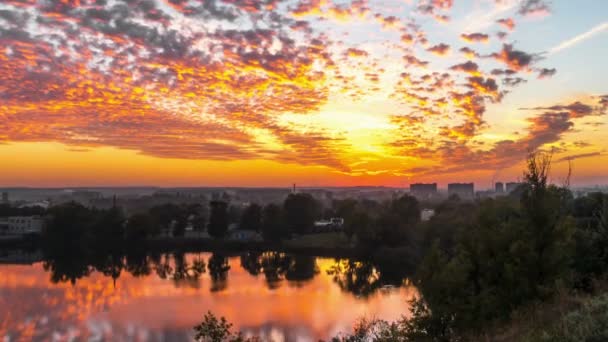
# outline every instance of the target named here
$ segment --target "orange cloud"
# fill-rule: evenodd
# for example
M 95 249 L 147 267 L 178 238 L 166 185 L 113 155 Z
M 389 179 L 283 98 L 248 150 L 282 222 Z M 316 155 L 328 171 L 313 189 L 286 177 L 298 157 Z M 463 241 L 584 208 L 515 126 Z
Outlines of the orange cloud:
M 449 54 L 450 52 L 450 46 L 446 44 L 442 43 L 437 45 L 436 45 L 429 48 L 426 50 L 428 51 L 435 54 L 439 56 L 445 56 Z
M 464 34 L 464 33 L 459 36 L 463 39 L 463 40 L 469 43 L 476 43 L 480 42 L 487 43 L 490 37 L 486 34 L 480 33 L 476 33 Z

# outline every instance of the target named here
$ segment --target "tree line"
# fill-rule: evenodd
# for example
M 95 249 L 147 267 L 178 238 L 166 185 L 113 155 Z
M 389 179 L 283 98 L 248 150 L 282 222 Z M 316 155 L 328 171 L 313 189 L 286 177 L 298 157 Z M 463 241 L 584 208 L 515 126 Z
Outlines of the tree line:
M 393 200 L 388 206 L 349 200 L 337 207 L 354 219 L 347 220 L 346 232 L 364 241 L 411 246 L 418 266 L 413 280 L 422 295 L 411 303 L 410 316 L 393 322 L 378 320 L 363 320 L 356 325 L 354 331 L 335 337 L 331 341 L 459 341 L 474 340 L 483 335 L 487 327 L 507 322 L 515 311 L 533 303 L 547 302 L 560 293 L 592 293 L 597 290 L 597 283 L 608 274 L 608 195 L 596 192 L 575 199 L 567 185 L 561 186 L 550 183 L 551 154 L 534 153 L 527 159 L 523 186 L 509 196 L 466 202 L 453 197 L 435 207 L 436 213 L 428 222 L 421 222 L 406 213 L 416 207 L 416 201 L 406 197 Z M 249 341 L 242 334 L 232 331 L 230 323 L 209 313 L 195 329 L 197 339 L 203 341 Z M 608 337 L 600 331 L 594 333 L 591 340 L 604 340 Z

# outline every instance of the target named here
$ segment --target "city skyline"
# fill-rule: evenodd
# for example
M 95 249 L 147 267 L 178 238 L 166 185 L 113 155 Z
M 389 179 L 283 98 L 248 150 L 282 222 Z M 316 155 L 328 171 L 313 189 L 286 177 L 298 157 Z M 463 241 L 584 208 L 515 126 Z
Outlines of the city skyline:
M 0 177 L 0 187 L 153 186 L 281 187 L 296 183 L 311 187 L 334 186 L 372 186 L 405 187 L 413 183 L 473 182 L 491 190 L 497 181 L 516 182 L 521 177 L 527 152 L 538 150 L 553 151 L 552 181 L 562 183 L 571 164 L 573 187 L 608 184 L 608 144 L 606 140 L 608 56 L 608 3 L 596 1 L 492 0 L 403 0 L 397 1 L 347 0 L 222 0 L 203 2 L 192 0 L 72 0 L 60 1 L 8 0 L 0 4 L 0 138 L 0 158 L 5 161 Z

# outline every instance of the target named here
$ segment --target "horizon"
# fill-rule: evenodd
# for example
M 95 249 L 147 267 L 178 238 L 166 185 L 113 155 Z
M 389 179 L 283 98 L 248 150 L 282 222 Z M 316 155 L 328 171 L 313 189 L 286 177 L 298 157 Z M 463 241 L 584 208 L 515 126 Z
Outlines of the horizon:
M 561 183 L 572 165 L 572 187 L 590 187 L 608 184 L 608 142 L 605 137 L 608 120 L 608 64 L 604 61 L 608 55 L 608 1 L 522 0 L 393 0 L 267 0 L 259 1 L 219 0 L 203 3 L 187 0 L 33 1 L 7 0 L 0 3 L 0 109 L 0 158 L 6 161 L 0 174 L 1 186 L 43 188 L 90 187 L 215 187 L 280 188 L 293 182 L 311 187 L 407 187 L 413 183 L 473 182 L 481 188 L 491 188 L 496 181 L 510 182 L 519 180 L 529 151 L 552 151 L 552 181 Z

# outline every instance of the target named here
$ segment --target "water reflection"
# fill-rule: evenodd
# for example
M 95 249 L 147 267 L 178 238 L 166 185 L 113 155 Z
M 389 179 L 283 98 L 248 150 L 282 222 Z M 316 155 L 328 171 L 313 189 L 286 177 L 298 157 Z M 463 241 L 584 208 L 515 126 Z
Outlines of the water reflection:
M 154 340 L 191 340 L 193 327 L 207 310 L 227 317 L 240 329 L 279 341 L 311 341 L 330 336 L 350 328 L 355 320 L 364 316 L 394 319 L 407 312 L 407 300 L 416 294 L 416 290 L 403 281 L 405 275 L 395 276 L 400 272 L 362 261 L 340 260 L 274 252 L 251 252 L 236 254 L 208 253 L 148 253 L 133 251 L 126 254 L 113 253 L 93 255 L 73 250 L 69 253 L 43 251 L 44 255 L 36 254 L 30 265 L 14 264 L 29 260 L 22 254 L 0 253 L 0 307 L 7 309 L 0 311 L 0 338 L 15 340 L 84 338 Z M 399 286 L 388 290 L 388 285 Z

